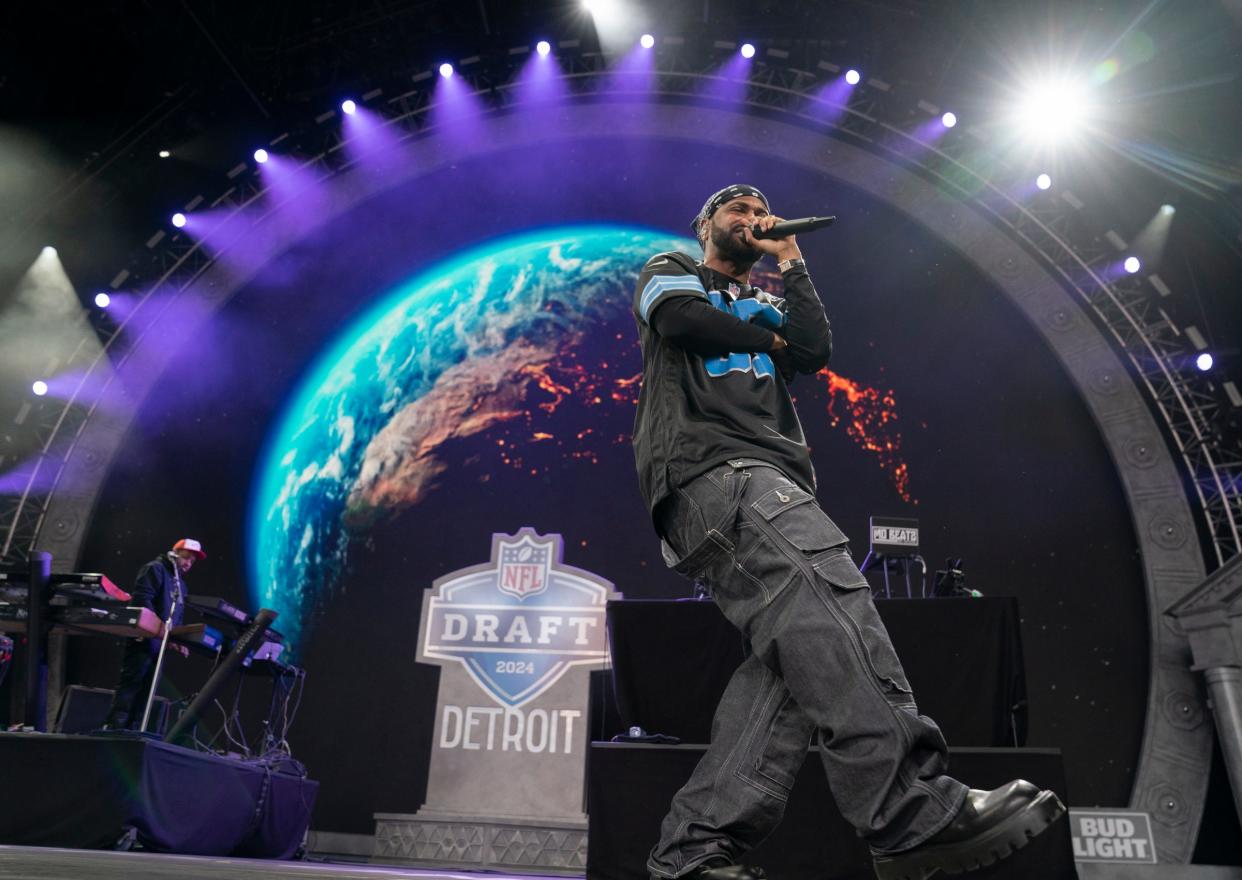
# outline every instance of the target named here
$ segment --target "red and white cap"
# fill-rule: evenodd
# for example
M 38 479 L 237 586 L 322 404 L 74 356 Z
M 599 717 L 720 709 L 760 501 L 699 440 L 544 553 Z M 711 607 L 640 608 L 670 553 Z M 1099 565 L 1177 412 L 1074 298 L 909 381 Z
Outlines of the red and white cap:
M 206 558 L 206 554 L 203 550 L 200 542 L 194 539 L 184 538 L 177 541 L 173 546 L 174 551 L 184 550 L 189 552 L 195 556 L 200 561 Z

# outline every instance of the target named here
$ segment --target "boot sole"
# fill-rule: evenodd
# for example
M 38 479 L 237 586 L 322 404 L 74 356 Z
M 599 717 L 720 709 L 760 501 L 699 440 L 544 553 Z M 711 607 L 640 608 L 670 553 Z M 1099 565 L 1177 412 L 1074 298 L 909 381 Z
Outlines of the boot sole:
M 1065 807 L 1052 791 L 1044 791 L 1028 806 L 988 831 L 960 843 L 917 848 L 907 853 L 873 857 L 878 880 L 926 880 L 938 873 L 959 874 L 993 864 L 1022 848 L 1051 825 L 1065 813 Z

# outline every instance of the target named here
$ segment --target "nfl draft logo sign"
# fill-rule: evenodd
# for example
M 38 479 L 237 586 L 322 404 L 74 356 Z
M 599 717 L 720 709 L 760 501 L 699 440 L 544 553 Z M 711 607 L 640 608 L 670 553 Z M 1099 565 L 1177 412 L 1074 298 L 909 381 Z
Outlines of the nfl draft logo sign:
M 606 602 L 620 597 L 606 579 L 562 563 L 563 541 L 559 534 L 540 535 L 524 527 L 513 535 L 493 534 L 490 562 L 445 575 L 425 593 L 420 627 L 418 660 L 441 667 L 427 799 L 418 819 L 533 820 L 584 822 L 583 803 L 590 670 L 607 666 Z

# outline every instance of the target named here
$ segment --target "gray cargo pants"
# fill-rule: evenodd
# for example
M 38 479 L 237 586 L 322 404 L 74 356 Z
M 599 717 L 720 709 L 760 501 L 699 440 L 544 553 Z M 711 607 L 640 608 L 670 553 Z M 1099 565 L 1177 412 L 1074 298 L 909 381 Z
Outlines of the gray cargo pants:
M 658 512 L 666 560 L 678 572 L 704 582 L 726 617 L 748 639 L 750 654 L 733 676 L 715 712 L 710 747 L 685 786 L 676 794 L 647 867 L 657 877 L 679 877 L 711 858 L 733 863 L 770 833 L 782 817 L 788 794 L 814 734 L 834 798 L 842 815 L 877 852 L 897 852 L 916 846 L 950 823 L 965 799 L 968 787 L 946 775 L 947 746 L 935 722 L 919 714 L 908 682 L 874 605 L 866 580 L 848 555 L 845 536 L 810 496 L 774 466 L 753 459 L 736 459 L 682 485 Z

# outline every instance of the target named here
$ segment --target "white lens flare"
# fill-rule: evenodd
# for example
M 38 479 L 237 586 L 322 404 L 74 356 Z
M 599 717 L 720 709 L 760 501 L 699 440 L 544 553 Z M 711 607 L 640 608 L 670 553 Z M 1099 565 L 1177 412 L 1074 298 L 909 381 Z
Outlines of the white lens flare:
M 1024 138 L 1043 144 L 1052 144 L 1064 141 L 1081 134 L 1093 111 L 1088 91 L 1082 83 L 1066 78 L 1036 83 L 1022 93 L 1011 114 L 1011 121 Z

